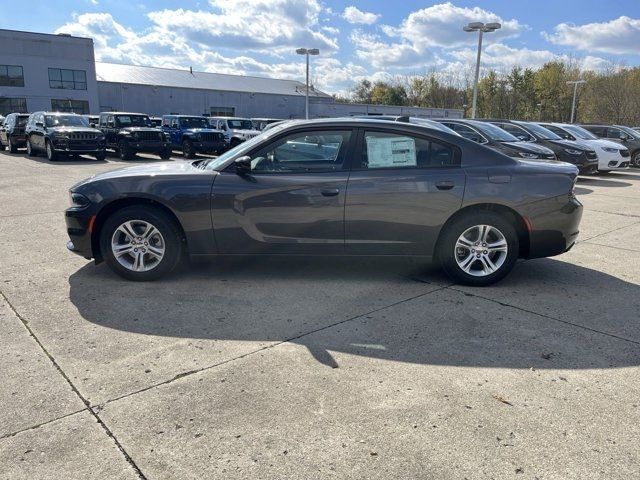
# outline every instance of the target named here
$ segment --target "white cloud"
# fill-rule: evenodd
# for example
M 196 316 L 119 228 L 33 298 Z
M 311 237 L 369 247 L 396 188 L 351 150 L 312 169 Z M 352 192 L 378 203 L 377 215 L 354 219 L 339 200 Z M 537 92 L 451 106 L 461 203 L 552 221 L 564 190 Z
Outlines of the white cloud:
M 557 59 L 557 55 L 550 51 L 546 50 L 533 50 L 525 48 L 514 48 L 501 43 L 494 43 L 483 48 L 481 60 L 484 67 L 499 68 L 509 68 L 515 65 L 525 67 L 538 68 L 547 62 Z M 452 51 L 451 56 L 455 59 L 463 63 L 475 65 L 477 52 L 477 48 L 468 48 L 459 50 Z
M 420 66 L 433 63 L 435 56 L 430 52 L 426 51 L 420 52 L 410 44 L 406 43 L 397 43 L 391 44 L 381 41 L 377 35 L 366 33 L 360 30 L 354 30 L 350 38 L 356 48 L 356 56 L 369 64 L 377 68 L 398 67 L 411 67 Z
M 640 19 L 635 19 L 626 16 L 622 16 L 616 19 L 606 22 L 577 25 L 566 23 L 562 23 L 556 26 L 553 33 L 542 32 L 543 37 L 554 44 L 572 47 L 583 50 L 596 51 L 614 54 L 637 54 L 640 43 Z
M 342 16 L 348 23 L 355 24 L 361 24 L 372 25 L 379 19 L 380 15 L 368 12 L 360 11 L 357 7 L 353 6 L 349 6 L 344 9 Z

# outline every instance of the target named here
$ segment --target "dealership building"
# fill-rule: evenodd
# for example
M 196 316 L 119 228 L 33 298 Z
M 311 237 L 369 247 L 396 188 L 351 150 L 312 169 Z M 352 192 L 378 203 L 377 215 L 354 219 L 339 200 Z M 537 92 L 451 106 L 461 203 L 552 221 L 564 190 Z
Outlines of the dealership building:
M 92 39 L 69 36 L 64 34 L 54 35 L 0 29 L 0 116 L 12 112 L 28 112 L 47 110 L 97 114 L 101 111 L 121 110 L 141 112 L 156 116 L 167 114 L 183 114 L 261 118 L 303 118 L 305 114 L 305 84 L 297 81 L 290 80 L 150 67 L 96 62 Z M 336 103 L 330 95 L 312 88 L 309 93 L 309 112 L 311 118 L 357 115 L 409 115 L 427 118 L 434 117 L 461 118 L 463 110 Z

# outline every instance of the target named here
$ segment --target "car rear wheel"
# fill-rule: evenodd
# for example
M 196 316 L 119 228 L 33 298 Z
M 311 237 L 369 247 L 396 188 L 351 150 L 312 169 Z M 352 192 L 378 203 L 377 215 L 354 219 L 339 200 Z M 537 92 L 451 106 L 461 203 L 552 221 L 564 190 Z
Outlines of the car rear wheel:
M 100 239 L 101 251 L 106 262 L 113 271 L 124 278 L 135 281 L 147 281 L 156 280 L 174 269 L 181 258 L 182 242 L 179 230 L 172 220 L 162 211 L 153 207 L 141 206 L 131 206 L 118 211 L 108 218 L 101 231 Z
M 27 138 L 26 146 L 27 152 L 27 156 L 32 157 L 33 157 L 37 156 L 37 152 L 33 149 L 30 138 Z
M 189 158 L 193 158 L 195 157 L 195 153 L 192 142 L 189 140 L 184 140 L 183 143 L 183 153 L 184 157 Z
M 46 149 L 45 147 L 47 159 L 50 161 L 55 161 L 58 157 L 58 155 L 55 150 L 53 146 L 51 141 L 47 140 L 46 141 Z
M 95 154 L 95 157 L 97 161 L 105 161 L 106 157 L 106 153 L 104 152 L 100 152 Z
M 457 283 L 474 286 L 484 286 L 492 284 L 504 278 L 514 267 L 518 257 L 519 247 L 518 237 L 514 226 L 502 216 L 494 212 L 470 212 L 447 226 L 439 243 L 439 250 L 438 255 L 444 271 Z
M 17 153 L 18 149 L 13 143 L 11 139 L 11 136 L 8 136 L 7 140 L 8 142 L 8 148 L 11 154 L 12 153 Z

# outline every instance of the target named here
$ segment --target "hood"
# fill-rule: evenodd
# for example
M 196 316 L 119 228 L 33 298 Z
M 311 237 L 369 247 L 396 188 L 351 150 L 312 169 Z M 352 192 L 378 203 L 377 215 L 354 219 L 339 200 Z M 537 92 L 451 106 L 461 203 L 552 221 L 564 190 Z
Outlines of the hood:
M 158 128 L 152 127 L 123 127 L 119 129 L 120 131 L 139 132 L 158 132 L 159 130 Z
M 92 133 L 101 134 L 102 132 L 98 129 L 87 127 L 62 126 L 61 126 L 55 127 L 47 127 L 47 131 L 51 132 L 62 133 L 72 133 L 76 132 L 85 133 Z
M 538 154 L 543 155 L 554 155 L 554 152 L 549 148 L 530 142 L 519 141 L 515 142 L 500 142 L 503 144 L 513 148 L 517 150 L 525 152 Z
M 168 161 L 142 165 L 133 166 L 96 174 L 78 183 L 71 187 L 72 191 L 77 188 L 90 183 L 118 178 L 142 176 L 142 177 L 155 176 L 188 175 L 207 174 L 211 175 L 212 171 L 199 168 L 195 166 L 193 161 Z
M 210 128 L 191 128 L 189 129 L 182 130 L 185 132 L 196 133 L 222 133 L 217 130 Z
M 239 133 L 257 135 L 263 132 L 253 129 L 237 129 L 233 128 L 235 129 L 230 129 L 235 133 Z
M 625 145 L 619 143 L 604 139 L 594 139 L 590 140 L 583 140 L 588 143 L 592 146 L 614 148 L 618 150 L 629 150 Z
M 547 140 L 552 143 L 560 146 L 564 148 L 569 148 L 587 151 L 592 151 L 595 149 L 591 146 L 590 146 L 582 141 L 574 141 L 562 139 L 557 140 Z

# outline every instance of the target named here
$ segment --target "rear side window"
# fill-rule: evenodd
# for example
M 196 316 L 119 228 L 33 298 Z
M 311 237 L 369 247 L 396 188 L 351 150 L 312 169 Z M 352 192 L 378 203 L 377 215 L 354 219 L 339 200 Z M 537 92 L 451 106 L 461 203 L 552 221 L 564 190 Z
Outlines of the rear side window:
M 611 138 L 618 139 L 625 138 L 628 136 L 622 130 L 617 128 L 609 127 L 607 130 L 607 138 Z
M 409 168 L 425 168 L 453 166 L 457 164 L 455 153 L 452 147 L 433 140 L 414 136 L 386 132 L 364 131 L 364 144 L 360 163 L 355 165 L 355 169 L 375 169 L 392 168 L 396 169 Z
M 586 126 L 588 127 L 583 127 L 595 134 L 596 136 L 601 137 L 606 137 L 606 128 L 604 127 L 598 127 Z

